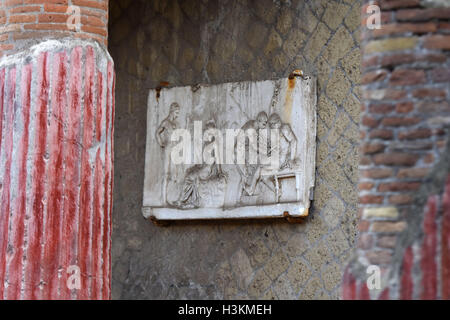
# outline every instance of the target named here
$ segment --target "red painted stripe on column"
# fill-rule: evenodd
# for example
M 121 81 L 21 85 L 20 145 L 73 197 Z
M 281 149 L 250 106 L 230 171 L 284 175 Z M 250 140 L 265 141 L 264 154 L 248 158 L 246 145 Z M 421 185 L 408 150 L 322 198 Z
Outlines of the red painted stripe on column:
M 422 288 L 421 299 L 427 300 L 436 299 L 437 297 L 437 266 L 436 262 L 437 242 L 437 228 L 435 220 L 437 208 L 438 196 L 430 196 L 427 203 L 423 226 L 424 230 L 424 237 L 422 245 L 421 256 L 422 284 Z
M 13 233 L 11 247 L 14 247 L 14 255 L 8 267 L 9 279 L 9 285 L 6 291 L 6 299 L 11 300 L 16 300 L 21 298 L 21 294 L 20 290 L 22 277 L 23 257 L 24 252 L 23 248 L 24 244 L 24 239 L 27 192 L 27 159 L 29 139 L 30 105 L 31 95 L 32 64 L 23 66 L 20 84 L 21 91 L 20 95 L 22 100 L 21 105 L 17 110 L 21 110 L 21 115 L 23 123 L 22 133 L 17 148 L 18 184 L 17 188 L 18 194 L 14 204 L 14 214 L 12 218 L 11 231 Z
M 48 132 L 49 150 L 48 191 L 48 204 L 46 212 L 46 222 L 44 238 L 44 252 L 42 266 L 43 272 L 41 278 L 46 284 L 45 288 L 42 292 L 42 299 L 50 299 L 58 297 L 58 278 L 60 243 L 60 233 L 61 219 L 63 211 L 64 193 L 63 173 L 64 131 L 63 123 L 65 119 L 64 111 L 66 107 L 67 100 L 65 87 L 66 83 L 66 72 L 67 57 L 65 52 L 54 54 L 52 61 L 52 86 L 50 124 Z
M 389 288 L 385 288 L 380 295 L 378 299 L 379 300 L 389 300 L 390 295 L 389 294 L 389 290 L 390 292 Z
M 41 244 L 44 228 L 43 221 L 44 209 L 46 166 L 47 117 L 47 109 L 49 86 L 49 73 L 47 69 L 48 57 L 48 53 L 42 53 L 38 56 L 37 67 L 37 81 L 36 85 L 37 93 L 36 119 L 35 128 L 35 139 L 34 143 L 35 147 L 33 163 L 32 184 L 30 193 L 33 197 L 32 204 L 32 208 L 30 208 L 30 218 L 28 224 L 28 236 L 27 260 L 25 268 L 25 286 L 24 299 L 34 299 L 38 298 L 40 291 Z
M 89 149 L 91 148 L 94 134 L 94 71 L 95 61 L 94 52 L 92 47 L 88 47 L 86 51 L 85 82 L 85 99 L 84 118 L 82 158 L 81 165 L 81 182 L 79 214 L 79 229 L 78 260 L 81 271 L 81 289 L 79 292 L 79 299 L 89 299 L 90 276 L 92 275 L 92 261 L 90 253 L 92 246 L 92 241 L 91 226 L 92 218 L 91 214 L 92 208 L 92 176 L 91 165 L 89 157 Z
M 2 184 L 2 190 L 0 208 L 0 248 L 2 256 L 0 258 L 0 280 L 2 285 L 0 287 L 0 298 L 4 298 L 3 284 L 6 277 L 6 260 L 10 258 L 7 249 L 9 229 L 10 212 L 10 198 L 11 168 L 13 145 L 14 117 L 15 110 L 14 109 L 15 92 L 16 84 L 16 68 L 11 68 L 8 73 L 8 79 L 6 87 L 6 104 L 4 112 L 5 114 L 4 141 L 0 159 L 4 158 L 4 174 Z
M 60 299 L 68 299 L 76 296 L 76 291 L 71 292 L 67 285 L 68 277 L 67 271 L 70 266 L 77 264 L 78 236 L 78 224 L 77 213 L 79 202 L 80 169 L 81 145 L 81 120 L 82 114 L 81 110 L 82 80 L 83 75 L 81 57 L 82 59 L 82 47 L 77 47 L 72 50 L 70 60 L 70 76 L 69 81 L 68 112 L 67 121 L 70 124 L 67 129 L 67 140 L 66 147 L 64 151 L 65 175 L 66 190 L 65 194 L 66 198 L 64 202 L 61 247 L 62 254 L 60 264 L 63 268 L 61 294 Z
M 107 92 L 105 116 L 105 161 L 104 200 L 104 213 L 103 236 L 103 278 L 102 299 L 110 299 L 110 278 L 111 274 L 110 265 L 110 239 L 111 217 L 111 186 L 110 188 L 111 180 L 111 143 L 112 127 L 111 110 L 114 98 L 113 83 L 113 67 L 111 62 L 108 62 L 107 71 Z
M 112 214 L 113 206 L 114 182 L 114 134 L 115 112 L 115 95 L 116 75 L 113 69 L 113 81 L 111 95 L 112 104 L 111 113 L 111 132 L 110 141 L 111 141 L 110 145 L 111 149 L 110 156 L 111 161 L 110 180 L 111 180 L 109 192 L 110 196 L 110 209 L 109 213 Z M 112 267 L 111 256 L 112 220 L 110 215 L 109 225 L 108 244 L 109 248 L 108 253 L 108 267 L 109 273 L 111 276 L 111 265 Z M 109 293 L 111 294 L 111 277 L 110 275 L 108 286 Z
M 441 270 L 442 292 L 442 299 L 450 300 L 450 175 L 449 175 L 446 182 L 445 189 L 443 197 L 443 212 L 442 223 L 441 246 Z
M 413 254 L 412 247 L 408 247 L 405 252 L 403 259 L 403 265 L 401 273 L 401 279 L 400 300 L 411 300 L 413 296 L 413 285 L 411 271 L 412 273 L 413 259 Z
M 4 98 L 5 82 L 4 84 L 5 78 L 5 68 L 4 68 L 0 70 L 0 115 L 3 115 L 1 116 L 0 117 L 0 151 L 2 150 L 2 146 L 3 126 L 3 118 L 4 102 Z
M 107 246 L 103 241 L 103 236 L 105 220 L 104 212 L 102 208 L 104 205 L 104 187 L 103 178 L 105 175 L 103 171 L 103 162 L 100 155 L 100 147 L 97 151 L 95 163 L 94 192 L 94 205 L 93 230 L 97 230 L 93 234 L 93 267 L 97 276 L 92 285 L 92 290 L 91 299 L 102 299 L 103 273 L 103 263 L 102 259 L 103 255 L 103 246 Z M 96 139 L 99 143 L 104 138 L 106 142 L 106 132 L 103 128 L 104 123 L 103 114 L 105 99 L 104 101 L 105 86 L 102 71 L 97 69 L 97 101 L 96 124 Z
M 2 147 L 3 129 L 3 123 L 4 105 L 4 101 L 5 79 L 5 69 L 1 69 L 0 74 L 0 161 L 1 159 L 1 155 L 3 151 Z M 0 264 L 0 298 L 4 297 L 3 296 L 4 271 L 1 262 Z M 2 251 L 0 253 L 0 261 L 4 261 L 6 252 Z M 0 182 L 0 195 L 2 195 L 3 191 L 3 182 Z M 3 222 L 0 220 L 0 230 L 2 230 Z M 0 211 L 0 219 L 1 219 L 2 219 L 2 215 Z
M 351 273 L 349 269 L 347 269 L 344 274 L 342 288 L 342 296 L 344 300 L 356 300 L 356 280 Z
M 103 198 L 103 164 L 100 155 L 100 148 L 97 149 L 95 162 L 94 193 L 94 200 L 93 198 L 94 206 L 93 219 L 92 223 L 94 232 L 93 231 L 92 247 L 93 265 L 93 269 L 97 277 L 93 279 L 91 295 L 91 299 L 101 299 L 102 290 L 102 268 L 101 264 L 102 250 L 102 237 L 101 237 L 103 214 L 102 210 Z
M 370 293 L 369 295 L 369 290 L 366 282 L 362 281 L 363 282 L 359 282 L 359 288 L 360 286 L 359 295 L 359 300 L 371 300 Z
M 103 114 L 104 96 L 103 98 L 104 90 L 103 79 L 103 75 L 100 70 L 97 70 L 97 89 L 98 87 L 97 96 L 97 102 L 96 123 L 96 137 L 97 141 L 100 141 L 102 136 L 103 136 L 102 127 L 103 122 L 102 121 Z

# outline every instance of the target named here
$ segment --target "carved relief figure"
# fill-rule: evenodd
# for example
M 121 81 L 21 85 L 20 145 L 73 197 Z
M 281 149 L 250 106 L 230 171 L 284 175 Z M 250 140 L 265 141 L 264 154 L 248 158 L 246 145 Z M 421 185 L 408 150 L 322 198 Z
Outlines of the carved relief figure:
M 217 161 L 217 155 L 213 154 L 214 162 L 210 164 L 197 164 L 187 169 L 184 179 L 182 191 L 179 200 L 173 204 L 177 207 L 186 209 L 189 208 L 198 208 L 202 199 L 207 196 L 200 191 L 202 185 L 206 186 L 209 190 L 211 194 L 222 192 L 215 187 L 218 183 L 223 185 L 226 181 L 221 181 L 226 179 L 227 174 L 223 172 L 221 166 Z M 209 121 L 206 125 L 205 130 L 216 128 L 214 121 Z M 215 143 L 214 138 L 208 142 L 203 144 Z
M 289 124 L 282 123 L 281 119 L 277 113 L 272 113 L 268 120 L 270 129 L 279 129 L 280 131 L 279 151 L 280 167 L 281 170 L 292 167 L 296 162 L 297 144 L 297 139 L 294 133 Z
M 173 102 L 169 108 L 169 113 L 167 117 L 161 122 L 156 131 L 156 139 L 161 148 L 164 150 L 164 173 L 165 175 L 162 186 L 163 202 L 167 204 L 167 190 L 169 181 L 172 177 L 176 177 L 176 169 L 175 165 L 171 162 L 171 151 L 173 144 L 171 141 L 172 132 L 179 127 L 178 121 L 177 120 L 179 116 L 180 111 L 180 107 L 177 102 Z
M 259 130 L 266 129 L 268 118 L 267 113 L 263 111 L 257 114 L 256 120 L 250 120 L 245 123 L 241 128 L 242 129 L 241 133 L 245 132 L 250 129 L 254 130 L 256 134 L 257 143 L 248 143 L 246 138 L 245 149 L 246 156 L 245 159 L 245 164 L 237 164 L 238 169 L 241 176 L 241 188 L 243 192 L 247 195 L 251 196 L 254 194 L 257 183 L 260 177 L 261 166 L 260 163 L 253 164 L 249 162 L 249 157 L 247 156 L 250 152 L 250 148 L 253 148 L 253 152 L 257 155 L 258 154 L 259 134 Z
M 180 112 L 180 106 L 175 102 L 170 105 L 169 111 L 169 115 L 161 122 L 156 131 L 156 138 L 159 145 L 163 148 L 169 145 L 171 136 L 173 131 L 178 128 L 178 124 L 177 120 Z

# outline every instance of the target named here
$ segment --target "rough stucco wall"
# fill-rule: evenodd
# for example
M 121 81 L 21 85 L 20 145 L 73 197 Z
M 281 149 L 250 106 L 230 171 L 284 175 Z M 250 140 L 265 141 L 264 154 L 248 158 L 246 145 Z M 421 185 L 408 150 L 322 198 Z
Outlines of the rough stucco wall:
M 113 298 L 145 299 L 196 298 L 289 298 L 294 299 L 337 298 L 344 267 L 352 250 L 356 233 L 357 173 L 358 153 L 357 148 L 360 96 L 358 84 L 360 60 L 359 39 L 360 1 L 245 1 L 115 1 L 110 1 L 110 51 L 117 66 L 115 137 L 115 180 L 113 222 Z M 318 76 L 318 115 L 317 166 L 315 198 L 310 216 L 303 224 L 289 224 L 283 221 L 179 223 L 166 227 L 156 227 L 141 216 L 146 124 L 146 101 L 148 89 L 157 87 L 161 81 L 170 81 L 170 86 L 250 80 L 260 80 L 285 77 L 296 67 Z

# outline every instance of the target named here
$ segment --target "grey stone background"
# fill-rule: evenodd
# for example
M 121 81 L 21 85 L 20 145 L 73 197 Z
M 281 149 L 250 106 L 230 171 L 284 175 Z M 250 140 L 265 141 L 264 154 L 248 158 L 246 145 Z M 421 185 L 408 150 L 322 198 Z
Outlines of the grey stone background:
M 357 183 L 360 61 L 359 31 L 361 2 L 352 0 L 337 1 L 225 0 L 110 0 L 109 50 L 116 64 L 115 177 L 113 220 L 113 299 L 218 299 L 243 298 L 296 299 L 338 298 L 343 268 L 352 252 L 357 232 Z M 286 76 L 297 67 L 318 77 L 318 112 L 317 165 L 315 198 L 309 218 L 302 224 L 289 224 L 283 221 L 206 222 L 202 223 L 182 222 L 166 227 L 158 227 L 143 218 L 141 212 L 145 154 L 146 118 L 146 104 L 148 89 L 157 87 L 161 81 L 168 81 L 170 86 L 272 79 Z

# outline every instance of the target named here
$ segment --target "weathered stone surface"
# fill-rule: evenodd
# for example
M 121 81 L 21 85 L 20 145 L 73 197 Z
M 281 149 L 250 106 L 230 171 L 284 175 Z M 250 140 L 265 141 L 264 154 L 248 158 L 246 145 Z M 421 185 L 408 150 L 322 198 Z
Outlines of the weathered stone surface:
M 146 218 L 165 220 L 256 218 L 283 217 L 287 214 L 296 217 L 307 217 L 310 205 L 310 193 L 315 181 L 316 101 L 315 79 L 298 76 L 292 79 L 286 78 L 273 81 L 241 82 L 204 86 L 200 85 L 150 90 L 148 98 L 145 181 L 144 186 L 143 214 Z M 248 141 L 248 146 L 242 145 L 243 152 L 238 151 L 247 134 L 252 130 L 255 136 Z M 264 139 L 271 144 L 271 153 L 269 158 L 267 145 L 261 143 Z M 240 130 L 236 138 L 228 133 Z M 249 158 L 250 152 L 254 152 L 255 159 Z
M 132 26 L 129 32 L 143 28 L 146 35 L 143 48 L 136 48 L 136 39 L 126 36 L 116 44 L 111 42 L 110 51 L 117 65 L 115 134 L 116 138 L 113 247 L 120 242 L 124 245 L 113 251 L 113 276 L 113 298 L 185 299 L 191 297 L 216 299 L 239 298 L 289 298 L 312 299 L 322 297 L 336 298 L 337 287 L 328 292 L 323 283 L 324 261 L 334 261 L 343 267 L 349 250 L 335 258 L 331 251 L 322 258 L 313 258 L 311 254 L 319 244 L 325 250 L 329 244 L 317 240 L 335 232 L 331 225 L 339 226 L 351 246 L 356 233 L 357 199 L 356 185 L 346 178 L 350 168 L 357 168 L 358 158 L 350 155 L 330 167 L 327 159 L 334 159 L 335 148 L 339 146 L 339 156 L 355 150 L 359 109 L 357 102 L 348 100 L 351 94 L 359 98 L 359 17 L 351 12 L 333 19 L 340 20 L 355 43 L 338 62 L 348 80 L 349 88 L 341 103 L 341 93 L 337 90 L 327 90 L 327 84 L 336 71 L 323 55 L 327 42 L 338 30 L 330 30 L 323 16 L 329 0 L 285 1 L 259 0 L 230 2 L 220 1 L 177 1 L 183 16 L 177 30 L 161 13 L 169 7 L 169 1 L 153 1 L 135 0 L 119 10 L 124 21 L 110 20 L 110 37 L 122 23 Z M 163 228 L 154 226 L 142 220 L 141 212 L 146 124 L 145 117 L 148 89 L 158 87 L 161 81 L 170 81 L 169 86 L 193 85 L 197 83 L 216 83 L 284 78 L 295 68 L 304 69 L 308 74 L 317 75 L 319 100 L 327 99 L 318 107 L 321 114 L 345 113 L 346 117 L 318 121 L 318 147 L 322 150 L 316 159 L 320 173 L 315 190 L 314 203 L 310 213 L 315 218 L 298 225 L 287 226 L 282 223 L 219 223 L 177 224 Z M 230 267 L 232 257 L 243 256 L 244 251 L 252 269 L 251 282 L 245 290 Z M 276 251 L 283 251 L 289 259 L 289 268 L 273 281 L 263 270 Z M 142 79 L 127 73 L 129 60 L 138 61 L 147 68 Z M 282 13 L 291 15 L 292 27 L 283 35 L 277 30 L 277 24 Z M 333 206 L 328 204 L 336 195 L 345 206 L 344 212 L 337 206 L 335 221 L 330 224 Z M 303 274 L 288 273 L 299 258 L 305 265 Z M 285 42 L 293 30 L 298 34 L 300 45 Z M 359 11 L 361 3 L 345 1 L 354 13 Z M 248 32 L 265 35 L 259 39 L 249 39 L 255 47 L 251 46 L 247 39 Z M 341 132 L 341 136 L 333 134 L 334 145 L 328 145 L 327 138 L 330 131 Z M 222 48 L 228 51 L 225 55 L 216 49 L 219 35 Z M 228 265 L 225 279 L 222 265 Z M 351 144 L 339 143 L 340 139 L 345 139 Z M 130 244 L 134 248 L 128 247 L 128 238 L 134 239 Z M 341 278 L 340 274 L 334 272 L 332 277 Z M 270 36 L 275 30 L 280 36 Z M 322 218 L 322 210 L 327 207 L 326 212 Z M 229 43 L 231 48 L 224 48 Z

